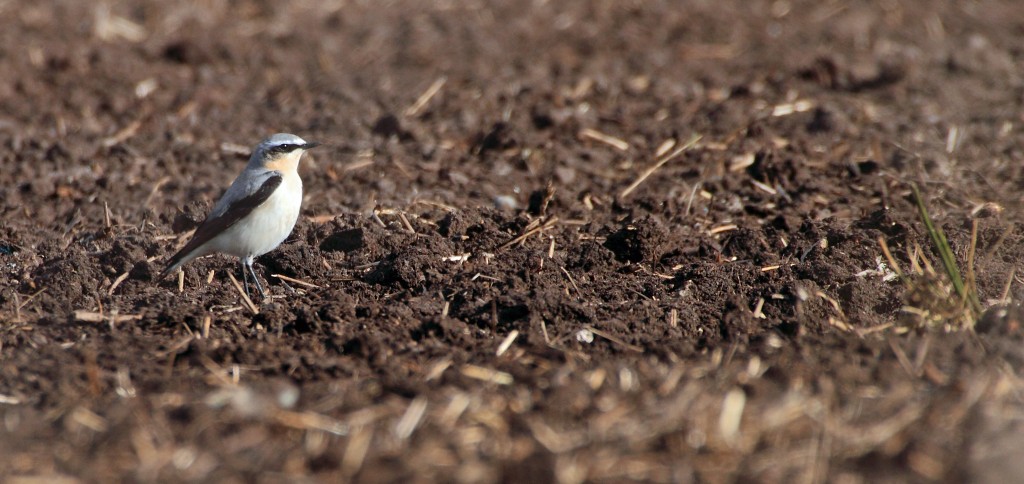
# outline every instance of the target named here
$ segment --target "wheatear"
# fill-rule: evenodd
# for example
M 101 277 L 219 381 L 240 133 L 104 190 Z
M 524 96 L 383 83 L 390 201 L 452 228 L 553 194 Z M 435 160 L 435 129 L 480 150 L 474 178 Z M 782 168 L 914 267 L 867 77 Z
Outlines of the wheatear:
M 170 259 L 160 277 L 164 277 L 195 258 L 216 253 L 223 253 L 237 257 L 241 260 L 246 293 L 248 294 L 248 279 L 251 275 L 262 297 L 266 295 L 252 267 L 253 259 L 278 247 L 291 233 L 299 215 L 302 199 L 302 182 L 296 170 L 303 152 L 318 145 L 291 134 L 278 133 L 264 140 L 256 146 L 246 167 L 222 196 L 188 243 Z

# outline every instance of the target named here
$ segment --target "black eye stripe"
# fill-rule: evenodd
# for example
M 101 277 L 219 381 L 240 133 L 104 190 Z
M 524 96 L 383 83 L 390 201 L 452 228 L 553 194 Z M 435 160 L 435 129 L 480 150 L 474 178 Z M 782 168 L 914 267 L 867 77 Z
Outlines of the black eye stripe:
M 271 147 L 267 150 L 267 153 L 275 155 L 285 154 L 293 151 L 301 147 L 301 145 L 295 144 L 282 144 Z

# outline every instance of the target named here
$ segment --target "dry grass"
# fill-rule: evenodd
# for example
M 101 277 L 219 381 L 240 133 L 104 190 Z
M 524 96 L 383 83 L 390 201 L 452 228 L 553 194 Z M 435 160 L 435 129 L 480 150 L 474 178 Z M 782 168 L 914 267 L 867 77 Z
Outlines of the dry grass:
M 459 372 L 477 384 L 449 385 L 411 400 L 390 396 L 376 404 L 352 410 L 341 408 L 344 399 L 322 396 L 314 409 L 298 411 L 289 408 L 298 397 L 296 387 L 251 386 L 237 371 L 210 364 L 212 386 L 205 395 L 157 394 L 116 401 L 115 405 L 132 411 L 98 414 L 84 406 L 55 415 L 70 434 L 94 440 L 126 424 L 135 429 L 133 438 L 121 441 L 133 457 L 122 461 L 140 479 L 180 478 L 213 480 L 246 461 L 245 454 L 270 448 L 299 461 L 326 459 L 341 465 L 317 478 L 400 478 L 413 468 L 422 479 L 492 481 L 541 455 L 550 460 L 556 482 L 620 481 L 675 482 L 696 477 L 702 481 L 722 482 L 746 475 L 769 481 L 823 482 L 836 468 L 873 454 L 907 454 L 912 472 L 924 479 L 941 478 L 952 464 L 950 448 L 912 447 L 906 436 L 940 424 L 944 428 L 959 428 L 981 402 L 988 408 L 1022 390 L 1020 382 L 993 370 L 961 383 L 964 388 L 922 394 L 918 384 L 906 381 L 874 389 L 844 387 L 823 376 L 813 382 L 797 378 L 785 384 L 764 378 L 770 368 L 787 362 L 770 358 L 729 359 L 717 350 L 701 361 L 674 364 L 610 363 L 569 373 L 553 369 L 548 378 L 565 379 L 564 388 L 550 390 L 551 402 L 585 387 L 590 397 L 574 396 L 573 409 L 547 406 L 536 391 L 495 370 L 467 365 Z M 237 429 L 221 447 L 197 448 L 188 443 L 214 437 L 203 427 L 213 420 Z M 196 417 L 184 428 L 174 428 L 167 416 L 185 411 Z M 22 449 L 17 454 L 21 460 L 43 458 L 51 453 Z M 291 478 L 313 477 L 303 464 L 285 471 Z M 581 425 L 570 425 L 562 413 L 575 412 Z M 384 465 L 395 456 L 403 456 L 401 466 Z M 171 435 L 189 436 L 184 442 L 166 437 Z

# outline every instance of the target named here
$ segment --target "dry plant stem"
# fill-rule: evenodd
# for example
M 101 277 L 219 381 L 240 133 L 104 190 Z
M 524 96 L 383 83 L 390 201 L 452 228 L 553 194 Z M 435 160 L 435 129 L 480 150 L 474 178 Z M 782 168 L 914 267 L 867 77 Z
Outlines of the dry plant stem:
M 645 351 L 641 347 L 627 343 L 621 339 L 604 331 L 596 329 L 591 326 L 586 326 L 583 328 L 594 334 L 625 348 L 630 351 L 639 353 L 643 353 Z
M 253 302 L 245 292 L 241 285 L 233 275 L 229 271 L 228 276 L 230 280 L 238 292 L 241 297 L 243 302 L 246 306 L 254 315 L 259 314 L 259 309 Z
M 890 265 L 890 266 L 895 273 L 902 278 L 904 275 L 899 265 L 892 255 L 887 244 L 883 238 L 879 236 L 878 241 L 883 253 Z
M 165 176 L 158 180 L 154 185 L 150 193 L 146 199 L 143 205 L 145 207 L 149 207 L 162 186 L 173 179 L 169 176 Z
M 428 403 L 425 397 L 420 396 L 411 401 L 406 411 L 394 428 L 394 435 L 400 440 L 408 439 L 419 425 L 427 409 Z
M 272 277 L 288 282 L 304 286 L 310 288 L 321 288 L 318 285 L 302 280 L 290 277 L 280 274 L 271 274 L 271 278 Z
M 106 229 L 111 229 L 111 220 L 109 207 L 107 202 L 104 200 L 104 224 Z
M 626 141 L 599 131 L 590 128 L 586 128 L 580 131 L 579 136 L 581 138 L 594 140 L 608 145 L 620 151 L 628 151 L 630 146 Z
M 564 266 L 559 266 L 560 269 L 567 278 L 572 285 L 578 297 L 580 294 L 580 290 L 571 274 L 566 270 Z
M 516 237 L 503 244 L 494 250 L 495 252 L 503 250 L 516 244 L 525 241 L 529 236 L 549 229 L 558 223 L 558 217 L 552 217 L 543 223 L 528 230 Z
M 904 350 L 893 337 L 889 336 L 887 339 L 888 344 L 894 353 L 900 366 L 906 371 L 908 375 L 916 376 L 912 365 Z
M 1000 236 L 983 255 L 983 259 L 987 259 L 993 256 L 1005 241 L 1006 238 L 1012 233 L 1014 229 L 1014 225 L 1010 225 L 1010 226 L 1006 228 Z
M 657 161 L 654 165 L 642 172 L 638 178 L 626 188 L 620 192 L 620 198 L 625 198 L 655 172 L 667 163 L 693 147 L 698 143 L 702 136 L 695 134 L 683 145 Z
M 417 99 L 410 107 L 405 110 L 404 115 L 407 117 L 416 117 L 423 112 L 423 110 L 433 97 L 437 95 L 445 84 L 448 79 L 445 77 L 440 77 L 433 82 Z
M 1013 281 L 1016 274 L 1016 269 L 1012 268 L 1009 274 L 1005 285 L 1001 294 L 1000 301 L 1004 303 L 1009 303 L 1009 296 Z
M 350 439 L 343 455 L 341 466 L 342 475 L 347 476 L 353 476 L 359 471 L 363 464 L 373 438 L 373 427 L 360 427 L 359 430 L 355 431 Z
M 108 290 L 108 296 L 113 294 L 113 293 L 122 282 L 128 278 L 129 272 L 123 273 L 115 279 L 111 286 Z
M 416 232 L 404 212 L 398 212 L 398 215 L 405 229 L 410 233 L 416 234 Z
M 124 315 L 116 314 L 105 314 L 101 312 L 95 312 L 87 310 L 75 310 L 74 313 L 75 320 L 87 322 L 100 322 L 107 321 L 114 324 L 126 321 L 141 320 L 143 316 L 141 315 L 134 315 L 128 314 Z
M 978 291 L 976 278 L 976 274 L 974 270 L 975 258 L 977 245 L 978 225 L 977 218 L 972 221 L 971 237 L 969 249 L 967 254 L 966 277 L 967 277 L 966 286 L 967 291 L 974 299 L 973 303 L 977 304 L 976 311 L 979 315 L 981 311 L 980 304 L 977 297 Z
M 44 287 L 21 301 L 21 295 L 17 291 L 13 291 L 15 314 L 15 321 L 12 322 L 22 323 L 25 322 L 22 318 L 21 310 L 30 302 L 39 295 L 45 291 Z
M 14 304 L 15 310 L 15 316 L 14 323 L 19 323 L 23 322 L 20 311 L 21 307 L 20 297 L 17 291 L 13 291 Z
M 463 375 L 473 379 L 503 385 L 508 385 L 513 384 L 514 380 L 511 374 L 493 369 L 470 364 L 465 364 L 460 370 Z
M 519 335 L 519 330 L 512 330 L 499 346 L 496 351 L 496 356 L 501 356 L 508 350 Z

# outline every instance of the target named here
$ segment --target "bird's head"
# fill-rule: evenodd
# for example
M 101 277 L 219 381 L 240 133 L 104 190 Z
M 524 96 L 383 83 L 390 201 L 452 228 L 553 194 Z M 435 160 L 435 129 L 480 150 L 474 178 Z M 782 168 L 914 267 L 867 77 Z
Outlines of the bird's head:
M 284 172 L 296 170 L 302 154 L 306 151 L 319 145 L 320 143 L 308 142 L 293 134 L 279 133 L 267 138 L 259 143 L 254 150 L 249 163 L 256 166 Z

